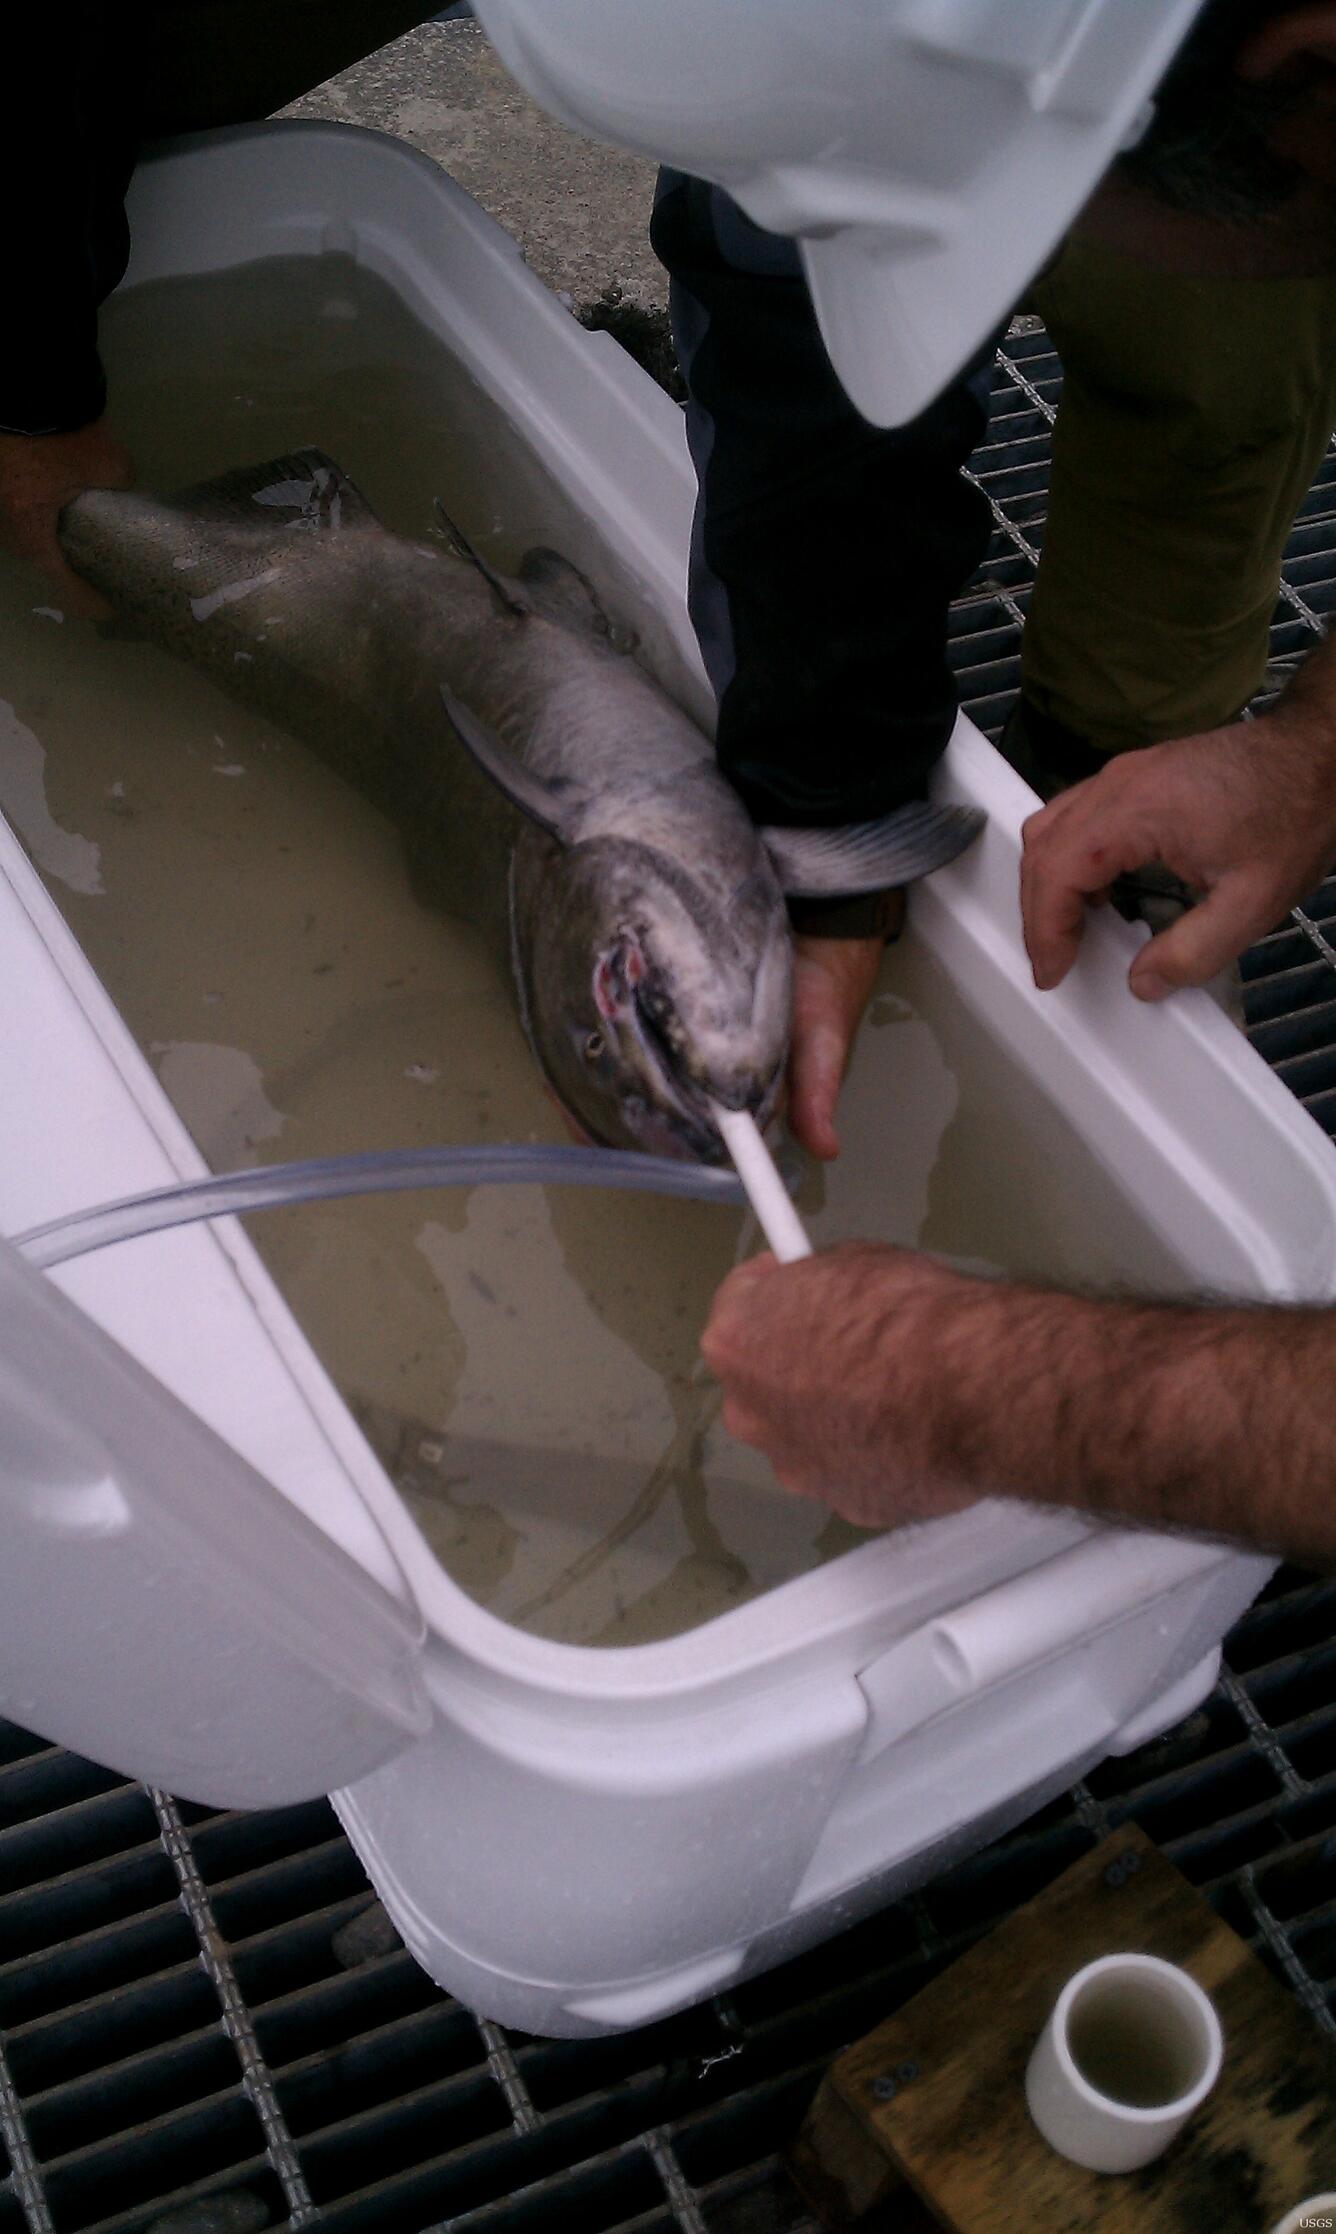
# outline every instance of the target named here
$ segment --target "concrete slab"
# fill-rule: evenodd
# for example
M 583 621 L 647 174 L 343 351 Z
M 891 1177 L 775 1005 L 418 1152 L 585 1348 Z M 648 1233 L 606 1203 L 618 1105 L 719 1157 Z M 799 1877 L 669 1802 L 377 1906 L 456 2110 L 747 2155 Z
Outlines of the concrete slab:
M 312 92 L 283 113 L 370 126 L 390 132 L 432 156 L 520 241 L 533 270 L 553 289 L 570 297 L 578 311 L 598 304 L 610 287 L 620 288 L 626 303 L 661 316 L 666 305 L 667 278 L 648 246 L 647 229 L 655 176 L 654 163 L 584 141 L 547 118 L 508 77 L 476 22 L 428 22 Z

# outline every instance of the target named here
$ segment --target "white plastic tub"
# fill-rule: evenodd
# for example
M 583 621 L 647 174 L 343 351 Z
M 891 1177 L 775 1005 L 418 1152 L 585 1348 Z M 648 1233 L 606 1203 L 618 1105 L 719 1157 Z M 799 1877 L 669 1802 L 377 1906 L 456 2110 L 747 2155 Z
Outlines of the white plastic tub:
M 241 1231 L 225 1224 L 156 1240 L 150 1279 L 134 1250 L 113 1250 L 45 1279 L 0 1249 L 0 1482 L 7 1550 L 0 1586 L 0 1705 L 5 1713 L 122 1769 L 218 1805 L 276 1804 L 327 1789 L 398 1927 L 432 1976 L 485 2012 L 537 2032 L 592 2033 L 643 2023 L 812 1943 L 1015 1822 L 1108 1752 L 1133 1746 L 1191 1709 L 1214 1681 L 1220 1637 L 1269 1572 L 1266 1561 L 996 1503 L 865 1547 L 673 1641 L 609 1652 L 558 1645 L 509 1629 L 465 1597 L 434 1560 Z M 1018 942 L 1017 831 L 1031 796 L 968 724 L 960 724 L 942 787 L 989 810 L 985 839 L 918 895 L 914 931 L 940 964 L 943 995 L 1004 1049 L 1017 1091 L 997 1121 L 1072 1130 L 1093 1147 L 1104 1197 L 1194 1283 L 1257 1296 L 1327 1298 L 1336 1293 L 1336 1172 L 1327 1143 L 1203 995 L 1146 1011 L 1122 987 L 1133 934 L 1115 920 L 1092 921 L 1080 969 L 1058 995 L 1036 996 Z M 683 598 L 692 486 L 679 414 L 607 337 L 587 335 L 526 271 L 513 245 L 428 162 L 376 134 L 290 124 L 221 135 L 146 165 L 135 187 L 136 280 L 337 246 L 374 266 L 494 395 L 621 576 L 649 636 L 672 645 L 703 704 Z M 1 830 L 0 1227 L 9 1234 L 89 1202 L 199 1171 L 199 1157 L 15 841 Z

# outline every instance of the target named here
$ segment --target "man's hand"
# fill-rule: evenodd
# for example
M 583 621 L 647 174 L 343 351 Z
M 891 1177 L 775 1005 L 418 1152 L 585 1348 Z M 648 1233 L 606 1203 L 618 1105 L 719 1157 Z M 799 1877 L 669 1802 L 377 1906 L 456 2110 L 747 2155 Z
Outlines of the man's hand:
M 764 1452 L 785 1488 L 824 1500 L 852 1523 L 872 1529 L 940 1516 L 972 1503 L 979 1492 L 963 1490 L 940 1469 L 933 1450 L 931 1419 L 939 1412 L 945 1355 L 941 1338 L 971 1293 L 995 1308 L 1006 1292 L 956 1274 L 932 1260 L 885 1246 L 846 1244 L 781 1268 L 769 1254 L 749 1261 L 730 1274 L 719 1290 L 700 1344 L 705 1361 L 724 1387 L 723 1426 Z
M 873 993 L 885 948 L 882 938 L 834 938 L 799 934 L 795 937 L 791 1044 L 788 1071 L 788 1120 L 796 1140 L 813 1156 L 824 1161 L 833 1160 L 840 1150 L 833 1115 L 861 1019 Z
M 1272 713 L 1250 724 L 1238 724 L 1120 756 L 1095 776 L 1060 795 L 1024 824 L 1021 896 L 1024 934 L 1036 985 L 1044 991 L 1060 983 L 1076 957 L 1088 903 L 1105 899 L 1117 876 L 1158 860 L 1203 897 L 1172 926 L 1142 947 L 1128 973 L 1135 996 L 1152 1002 L 1181 987 L 1203 984 L 1265 933 L 1322 880 L 1336 861 L 1336 731 L 1327 709 L 1295 687 Z M 1313 654 L 1314 668 L 1326 668 L 1326 652 Z
M 71 432 L 46 435 L 0 434 L 0 549 L 34 564 L 53 586 L 64 610 L 83 618 L 104 618 L 111 608 L 66 563 L 57 538 L 57 523 L 63 506 L 88 487 L 123 488 L 130 484 L 134 472 L 128 451 L 108 430 L 105 420 Z

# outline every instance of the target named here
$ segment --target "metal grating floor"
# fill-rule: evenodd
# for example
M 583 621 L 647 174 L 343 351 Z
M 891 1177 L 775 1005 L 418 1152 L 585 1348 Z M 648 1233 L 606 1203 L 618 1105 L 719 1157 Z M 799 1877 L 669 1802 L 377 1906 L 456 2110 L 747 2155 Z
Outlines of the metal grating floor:
M 1336 1582 L 1280 1574 L 1228 1639 L 1226 1674 L 1207 1705 L 1163 1739 L 1101 1769 L 1010 1837 L 844 1936 L 677 2019 L 607 2043 L 539 2042 L 481 2022 L 433 1987 L 393 1935 L 326 1803 L 243 1816 L 184 1806 L 0 1723 L 0 2234 L 248 2234 L 255 2228 L 309 2227 L 340 2234 L 815 2234 L 777 2160 L 826 2059 L 914 1993 L 953 1956 L 1123 1819 L 1135 1818 L 1288 1983 L 1320 2026 L 1336 2035 Z M 1000 359 L 993 430 L 973 465 L 998 518 L 992 551 L 954 615 L 953 655 L 968 710 L 996 736 L 1017 681 L 1019 632 L 1043 524 L 1048 425 L 1060 373 L 1042 332 L 1015 333 Z M 1246 960 L 1249 1035 L 1329 1132 L 1336 1135 L 1336 956 L 1336 879 L 1292 923 Z M 1336 602 L 1336 464 L 1330 458 L 1294 532 L 1273 642 L 1277 660 L 1292 659 Z

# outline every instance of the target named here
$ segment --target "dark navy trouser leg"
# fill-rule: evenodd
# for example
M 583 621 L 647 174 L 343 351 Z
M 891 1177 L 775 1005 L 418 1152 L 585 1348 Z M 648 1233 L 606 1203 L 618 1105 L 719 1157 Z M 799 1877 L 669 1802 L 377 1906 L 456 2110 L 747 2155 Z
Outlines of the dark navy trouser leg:
M 947 605 L 986 551 L 990 525 L 987 503 L 959 472 L 985 430 L 991 348 L 928 409 L 903 430 L 877 430 L 858 415 L 829 365 L 793 243 L 756 227 L 720 189 L 667 171 L 660 180 L 651 237 L 671 276 L 674 329 L 689 389 L 688 428 L 700 484 L 692 557 L 691 610 L 719 703 L 719 761 L 758 820 L 828 824 L 874 817 L 920 795 L 950 733 L 957 704 L 945 654 Z

